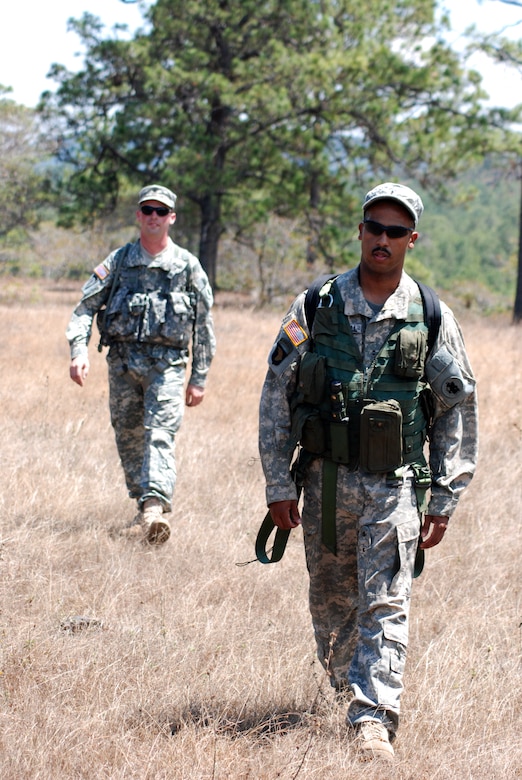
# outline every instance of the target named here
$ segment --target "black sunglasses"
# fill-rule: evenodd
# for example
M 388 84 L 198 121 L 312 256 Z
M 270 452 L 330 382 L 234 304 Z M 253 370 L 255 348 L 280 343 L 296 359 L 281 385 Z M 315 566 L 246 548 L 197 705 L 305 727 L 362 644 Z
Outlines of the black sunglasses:
M 159 217 L 164 217 L 172 211 L 168 207 L 155 207 L 148 205 L 143 205 L 139 208 L 144 215 L 149 216 L 155 212 Z
M 378 237 L 384 233 L 391 239 L 403 238 L 409 233 L 413 232 L 414 228 L 396 225 L 388 226 L 382 225 L 381 223 L 371 220 L 364 220 L 363 223 L 371 234 Z

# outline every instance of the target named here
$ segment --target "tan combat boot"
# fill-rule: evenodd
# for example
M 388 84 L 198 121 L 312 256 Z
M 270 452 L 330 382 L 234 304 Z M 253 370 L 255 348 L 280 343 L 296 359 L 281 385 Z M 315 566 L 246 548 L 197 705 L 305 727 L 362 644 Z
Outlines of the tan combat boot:
M 170 538 L 170 525 L 164 516 L 163 509 L 161 502 L 155 498 L 145 500 L 142 513 L 143 517 L 142 523 L 144 531 L 145 540 L 150 544 L 159 545 L 164 543 Z
M 120 534 L 127 539 L 155 545 L 159 545 L 164 543 L 170 538 L 170 526 L 168 522 L 164 517 L 163 508 L 160 501 L 154 497 L 146 500 L 140 510 L 129 525 L 122 529 Z
M 389 734 L 387 728 L 379 721 L 365 721 L 356 725 L 357 735 L 357 745 L 363 759 L 368 760 L 377 758 L 390 762 L 394 760 L 394 750 L 389 740 Z

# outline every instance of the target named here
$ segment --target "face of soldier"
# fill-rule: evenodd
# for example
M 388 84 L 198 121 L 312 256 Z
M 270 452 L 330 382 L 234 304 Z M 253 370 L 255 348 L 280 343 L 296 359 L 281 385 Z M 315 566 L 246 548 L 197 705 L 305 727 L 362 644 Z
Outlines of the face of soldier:
M 361 263 L 367 272 L 376 275 L 401 275 L 407 250 L 413 248 L 414 244 L 418 237 L 418 233 L 413 229 L 413 219 L 406 209 L 399 204 L 392 201 L 382 201 L 374 204 L 365 212 L 364 220 L 359 226 L 359 239 L 362 243 L 361 250 Z
M 166 205 L 158 201 L 152 200 L 141 203 L 136 213 L 136 217 L 140 227 L 140 232 L 142 237 L 157 241 L 162 239 L 168 235 L 170 227 L 176 222 L 176 216 L 175 212 L 170 211 Z

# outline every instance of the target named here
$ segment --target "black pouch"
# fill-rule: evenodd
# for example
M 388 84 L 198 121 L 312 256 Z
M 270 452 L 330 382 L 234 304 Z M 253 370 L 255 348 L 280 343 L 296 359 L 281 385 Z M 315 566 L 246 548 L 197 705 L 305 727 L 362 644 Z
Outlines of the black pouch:
M 326 447 L 325 424 L 317 411 L 307 417 L 302 428 L 300 443 L 303 448 L 312 453 L 320 455 L 325 453 Z
M 325 358 L 312 352 L 305 352 L 301 359 L 297 384 L 297 389 L 301 397 L 302 401 L 309 404 L 316 405 L 320 403 L 324 396 L 326 379 L 326 369 Z
M 361 411 L 360 424 L 360 469 L 372 473 L 387 472 L 392 471 L 402 465 L 402 413 L 399 403 L 394 400 L 377 402 L 368 402 Z

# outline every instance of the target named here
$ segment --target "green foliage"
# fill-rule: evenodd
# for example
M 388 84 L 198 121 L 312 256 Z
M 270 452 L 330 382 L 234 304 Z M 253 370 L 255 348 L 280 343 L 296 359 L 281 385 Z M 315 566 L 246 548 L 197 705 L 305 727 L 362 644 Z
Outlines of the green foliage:
M 48 174 L 44 160 L 49 157 L 48 145 L 42 138 L 34 112 L 4 97 L 8 90 L 0 89 L 0 238 L 2 242 L 2 254 L 4 259 L 9 246 L 16 246 L 26 237 L 27 231 L 38 224 L 40 216 L 39 210 L 48 202 Z
M 512 300 L 516 282 L 518 243 L 520 182 L 508 177 L 488 161 L 480 168 L 475 168 L 460 178 L 456 196 L 442 207 L 426 195 L 425 200 L 426 212 L 422 220 L 421 235 L 416 247 L 424 265 L 430 272 L 434 285 L 442 289 L 448 289 L 458 296 L 465 297 L 475 287 L 491 293 L 506 301 Z M 467 198 L 459 197 L 458 192 L 467 192 Z
M 159 0 L 146 11 L 146 26 L 129 41 L 106 36 L 101 22 L 89 13 L 71 24 L 88 51 L 83 70 L 74 74 L 55 64 L 52 72 L 59 85 L 56 95 L 46 94 L 42 104 L 43 116 L 53 121 L 62 138 L 60 158 L 65 164 L 61 207 L 64 224 L 91 220 L 116 204 L 122 192 L 158 180 L 180 193 L 188 223 L 200 228 L 199 254 L 214 282 L 219 241 L 226 231 L 253 240 L 263 214 L 289 218 L 305 215 L 309 261 L 319 259 L 330 265 L 352 259 L 348 238 L 359 204 L 352 191 L 400 169 L 431 189 L 443 188 L 451 177 L 495 147 L 506 144 L 506 124 L 513 116 L 494 114 L 481 106 L 482 93 L 476 74 L 467 73 L 459 57 L 442 41 L 442 30 L 435 27 L 435 0 L 218 0 Z
M 493 158 L 457 177 L 453 185 L 451 197 L 437 199 L 423 189 L 418 188 L 426 207 L 420 226 L 420 237 L 413 251 L 407 254 L 406 270 L 416 278 L 436 288 L 449 303 L 457 302 L 485 313 L 494 310 L 510 311 L 514 299 L 517 265 L 518 212 L 520 202 L 519 181 L 500 167 L 498 159 Z M 221 244 L 218 283 L 220 289 L 242 294 L 261 304 L 269 302 L 283 309 L 296 292 L 304 288 L 320 273 L 330 270 L 338 273 L 359 263 L 360 250 L 357 230 L 365 189 L 361 188 L 352 193 L 358 208 L 349 229 L 339 228 L 339 240 L 346 247 L 331 266 L 318 256 L 311 264 L 307 252 L 310 238 L 304 216 L 299 219 L 264 214 L 247 232 L 224 238 Z M 97 222 L 94 229 L 73 230 L 56 228 L 47 215 L 36 231 L 31 231 L 30 241 L 19 233 L 17 247 L 10 254 L 5 240 L 2 251 L 5 271 L 22 278 L 35 277 L 84 281 L 95 267 L 111 250 L 136 237 L 136 227 L 133 223 L 134 198 L 124 199 L 116 211 Z M 185 245 L 186 220 L 182 211 L 175 230 L 175 239 Z

